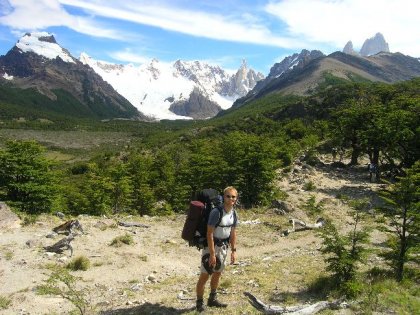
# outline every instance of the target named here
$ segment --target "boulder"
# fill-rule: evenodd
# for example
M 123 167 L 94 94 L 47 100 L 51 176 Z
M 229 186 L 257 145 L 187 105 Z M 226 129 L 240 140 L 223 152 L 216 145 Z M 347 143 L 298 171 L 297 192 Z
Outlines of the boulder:
M 6 203 L 2 202 L 0 202 L 0 229 L 7 229 L 7 228 L 11 229 L 16 228 L 20 228 L 21 224 L 21 221 L 17 215 L 8 207 Z
M 280 210 L 284 210 L 287 213 L 293 212 L 294 210 L 294 209 L 291 205 L 284 201 L 280 200 L 273 200 L 271 205 L 272 207 Z

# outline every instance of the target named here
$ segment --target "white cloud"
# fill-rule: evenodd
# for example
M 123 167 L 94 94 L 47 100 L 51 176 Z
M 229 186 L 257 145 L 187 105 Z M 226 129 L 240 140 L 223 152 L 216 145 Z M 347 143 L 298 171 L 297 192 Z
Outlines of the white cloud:
M 41 30 L 51 26 L 65 26 L 78 32 L 93 36 L 121 40 L 137 44 L 141 41 L 146 45 L 151 43 L 143 40 L 139 34 L 133 33 L 133 28 L 120 30 L 127 25 L 117 22 L 129 22 L 130 26 L 135 25 L 145 25 L 193 36 L 218 40 L 294 49 L 320 49 L 327 53 L 331 50 L 341 50 L 348 40 L 352 40 L 355 48 L 359 50 L 364 40 L 373 36 L 378 32 L 382 33 L 389 44 L 391 51 L 397 51 L 414 56 L 420 56 L 420 20 L 418 16 L 420 5 L 419 0 L 268 0 L 263 10 L 250 2 L 228 1 L 223 5 L 229 8 L 230 14 L 214 13 L 220 4 L 212 5 L 211 13 L 204 10 L 213 2 L 207 1 L 207 7 L 201 2 L 159 0 L 155 1 L 137 0 L 21 0 L 0 0 L 0 23 L 16 30 L 23 31 Z M 119 58 L 134 58 L 126 53 Z
M 194 36 L 220 40 L 248 43 L 276 46 L 289 48 L 300 47 L 302 43 L 296 39 L 278 36 L 273 35 L 271 31 L 265 26 L 256 22 L 252 23 L 253 20 L 249 14 L 235 20 L 232 16 L 226 17 L 222 15 L 167 6 L 160 5 L 160 6 L 147 4 L 140 1 L 102 1 L 88 0 L 84 1 L 74 0 L 60 0 L 61 3 L 67 5 L 83 9 L 88 13 L 104 17 L 128 21 L 139 24 L 147 25 Z
M 418 16 L 420 9 L 420 2 L 415 0 L 318 0 L 285 0 L 281 1 L 273 1 L 266 6 L 266 11 L 286 23 L 291 36 L 304 39 L 311 43 L 327 43 L 337 48 L 342 49 L 348 40 L 352 40 L 355 47 L 361 47 L 365 39 L 372 37 L 378 32 L 382 33 L 389 44 L 391 51 L 400 51 L 409 55 L 420 56 L 420 20 Z
M 121 34 L 115 30 L 107 28 L 99 24 L 90 17 L 74 16 L 68 13 L 57 0 L 9 0 L 10 6 L 12 6 L 14 10 L 9 10 L 7 14 L 0 17 L 0 24 L 8 26 L 13 29 L 26 31 L 41 30 L 53 26 L 66 26 L 78 32 L 98 37 L 104 37 L 114 39 L 121 39 Z

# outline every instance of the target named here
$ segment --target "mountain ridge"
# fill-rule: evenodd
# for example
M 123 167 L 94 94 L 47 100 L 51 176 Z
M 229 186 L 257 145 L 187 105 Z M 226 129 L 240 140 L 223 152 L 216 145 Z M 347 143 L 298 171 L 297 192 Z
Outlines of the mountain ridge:
M 57 101 L 56 113 L 69 113 L 68 109 L 62 107 L 54 90 L 63 90 L 70 94 L 76 101 L 74 105 L 84 112 L 88 113 L 88 117 L 104 119 L 119 118 L 147 120 L 147 117 L 143 115 L 122 96 L 115 91 L 113 87 L 106 82 L 90 68 L 85 66 L 57 44 L 53 36 L 44 32 L 25 34 L 7 54 L 0 57 L 0 76 L 15 87 L 24 89 L 33 88 L 53 101 Z
M 398 53 L 388 53 L 384 52 L 371 56 L 364 57 L 359 55 L 349 54 L 337 51 L 327 56 L 319 56 L 306 61 L 302 61 L 302 66 L 293 68 L 277 77 L 269 76 L 265 79 L 259 82 L 255 89 L 249 93 L 244 97 L 239 99 L 233 104 L 232 108 L 237 108 L 251 101 L 262 97 L 268 94 L 273 93 L 304 95 L 308 95 L 317 89 L 326 82 L 326 75 L 328 75 L 349 81 L 360 80 L 376 81 L 380 82 L 391 83 L 407 80 L 420 76 L 420 63 L 418 59 Z

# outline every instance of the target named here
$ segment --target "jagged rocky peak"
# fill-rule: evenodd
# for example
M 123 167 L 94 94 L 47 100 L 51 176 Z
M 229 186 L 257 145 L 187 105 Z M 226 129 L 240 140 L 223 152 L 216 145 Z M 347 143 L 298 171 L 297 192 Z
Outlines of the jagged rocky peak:
M 268 77 L 278 77 L 287 72 L 291 70 L 297 66 L 302 67 L 312 60 L 325 56 L 322 52 L 318 50 L 314 50 L 310 51 L 304 49 L 299 53 L 295 53 L 292 55 L 286 57 L 279 63 L 274 64 L 269 73 Z
M 349 54 L 352 55 L 357 55 L 358 53 L 354 50 L 352 41 L 348 41 L 346 45 L 345 45 L 343 49 L 343 53 Z
M 256 73 L 253 69 L 248 69 L 246 60 L 242 60 L 242 64 L 236 73 L 232 78 L 231 86 L 226 95 L 232 95 L 236 94 L 242 96 L 246 95 L 256 84 L 260 80 L 264 79 L 264 75 L 260 72 Z
M 359 53 L 363 56 L 368 56 L 376 54 L 380 52 L 390 52 L 388 43 L 385 40 L 384 36 L 380 33 L 379 32 L 373 37 L 365 40 L 365 41 Z
M 21 40 L 25 40 L 25 38 L 30 37 L 36 38 L 38 40 L 42 42 L 57 44 L 54 35 L 46 32 L 39 32 L 29 33 L 27 32 L 21 39 Z

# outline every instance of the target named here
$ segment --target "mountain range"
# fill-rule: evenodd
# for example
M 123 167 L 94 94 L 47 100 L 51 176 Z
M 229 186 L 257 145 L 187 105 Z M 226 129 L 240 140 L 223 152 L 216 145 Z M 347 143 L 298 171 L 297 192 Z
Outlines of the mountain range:
M 250 69 L 244 60 L 238 70 L 233 72 L 199 61 L 186 61 L 178 60 L 173 63 L 164 63 L 155 59 L 139 66 L 114 64 L 95 60 L 83 52 L 78 60 L 57 43 L 53 35 L 45 32 L 25 34 L 5 56 L 0 56 L 0 86 L 3 92 L 13 89 L 31 89 L 31 93 L 40 95 L 40 99 L 31 99 L 25 105 L 27 109 L 35 107 L 40 110 L 47 110 L 64 115 L 104 119 L 117 118 L 142 120 L 179 119 L 203 119 L 215 116 L 221 111 L 231 108 L 237 108 L 251 101 L 272 93 L 308 95 L 335 80 L 393 82 L 406 80 L 420 76 L 420 64 L 419 59 L 397 53 L 390 53 L 388 44 L 380 33 L 365 41 L 360 53 L 355 52 L 351 43 L 347 43 L 342 52 L 335 52 L 327 56 L 316 50 L 311 51 L 305 50 L 287 57 L 272 66 L 267 77 Z M 15 102 L 13 93 L 0 93 L 0 101 Z
M 298 54 L 296 53 L 291 56 L 287 57 L 281 62 L 273 65 L 268 76 L 264 79 L 259 81 L 253 90 L 249 92 L 246 96 L 239 99 L 233 104 L 232 108 L 237 108 L 253 100 L 263 97 L 268 94 L 273 93 L 303 95 L 310 95 L 322 86 L 328 85 L 333 81 L 368 81 L 390 83 L 407 80 L 420 76 L 420 59 L 404 55 L 400 53 L 378 52 L 376 54 L 363 56 L 355 53 L 335 52 L 329 55 L 325 55 L 321 52 L 316 50 L 311 51 L 303 50 Z M 367 53 L 377 50 L 379 46 L 375 46 L 375 42 L 370 42 L 364 52 Z
M 148 63 L 143 64 L 137 67 L 131 64 L 125 65 L 117 65 L 95 60 L 83 53 L 80 57 L 81 62 L 89 66 L 120 93 L 126 97 L 137 109 L 146 115 L 160 119 L 168 119 L 189 118 L 202 119 L 215 116 L 220 110 L 229 108 L 236 99 L 245 95 L 255 86 L 256 82 L 264 78 L 263 74 L 247 68 L 246 60 L 234 74 L 229 73 L 218 66 L 214 66 L 198 61 L 187 61 L 177 60 L 173 64 L 161 62 L 155 59 Z

